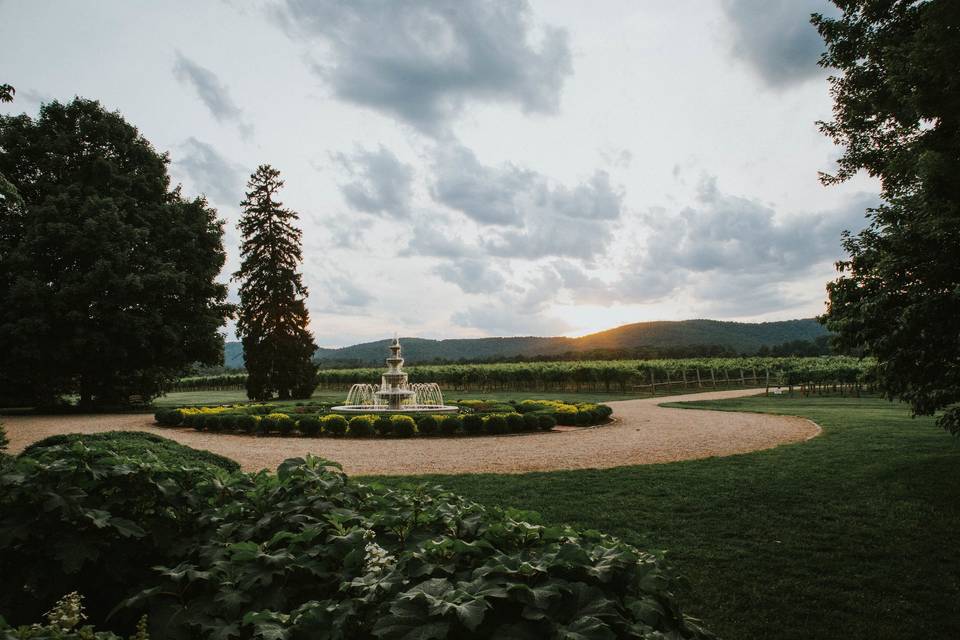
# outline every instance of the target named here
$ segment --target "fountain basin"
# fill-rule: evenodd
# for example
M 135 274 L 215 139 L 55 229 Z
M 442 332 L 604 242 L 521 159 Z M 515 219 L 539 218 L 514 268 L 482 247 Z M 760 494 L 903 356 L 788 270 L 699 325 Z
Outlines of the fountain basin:
M 380 385 L 362 383 L 354 384 L 349 391 L 345 404 L 332 407 L 331 411 L 343 413 L 372 414 L 443 413 L 454 413 L 459 411 L 458 407 L 444 404 L 441 390 L 436 383 L 418 383 L 408 384 L 408 374 L 401 369 L 404 361 L 400 354 L 401 348 L 398 337 L 390 346 L 391 356 L 386 359 L 388 370 L 382 374 Z
M 396 409 L 391 408 L 387 405 L 342 405 L 331 407 L 330 412 L 365 414 L 407 414 L 426 413 L 430 414 L 443 413 L 454 413 L 459 412 L 459 407 L 448 405 L 401 405 L 401 407 Z

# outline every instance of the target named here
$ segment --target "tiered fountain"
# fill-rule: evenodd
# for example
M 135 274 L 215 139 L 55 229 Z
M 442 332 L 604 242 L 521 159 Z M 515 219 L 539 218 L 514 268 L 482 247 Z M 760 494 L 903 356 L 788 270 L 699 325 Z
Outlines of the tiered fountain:
M 408 374 L 402 371 L 403 359 L 400 355 L 401 349 L 399 339 L 395 337 L 389 348 L 392 354 L 386 360 L 388 370 L 383 374 L 379 385 L 362 383 L 352 385 L 344 405 L 332 407 L 332 411 L 351 413 L 402 413 L 419 412 L 440 413 L 457 412 L 460 408 L 443 404 L 442 392 L 436 383 L 420 383 L 408 384 Z

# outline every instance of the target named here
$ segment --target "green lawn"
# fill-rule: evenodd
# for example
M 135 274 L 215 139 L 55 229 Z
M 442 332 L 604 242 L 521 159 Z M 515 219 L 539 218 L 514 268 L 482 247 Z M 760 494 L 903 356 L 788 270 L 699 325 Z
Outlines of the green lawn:
M 810 441 L 757 453 L 695 461 L 604 470 L 543 473 L 514 476 L 480 475 L 423 477 L 484 503 L 537 510 L 546 521 L 604 530 L 647 550 L 667 550 L 667 559 L 689 583 L 679 589 L 688 611 L 704 620 L 709 628 L 728 640 L 743 639 L 960 638 L 960 444 L 925 418 L 912 419 L 904 406 L 877 399 L 756 397 L 728 401 L 688 403 L 684 406 L 802 415 L 820 423 L 825 433 Z M 410 482 L 406 479 L 376 479 L 388 483 Z

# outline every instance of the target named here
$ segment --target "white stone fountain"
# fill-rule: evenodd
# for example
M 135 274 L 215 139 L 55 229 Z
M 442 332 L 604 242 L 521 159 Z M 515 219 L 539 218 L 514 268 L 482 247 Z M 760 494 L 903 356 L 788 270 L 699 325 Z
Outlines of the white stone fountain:
M 408 374 L 402 371 L 403 359 L 400 355 L 401 349 L 399 340 L 396 336 L 389 348 L 392 354 L 386 360 L 389 369 L 383 374 L 379 385 L 363 383 L 354 384 L 349 391 L 344 405 L 332 407 L 331 411 L 349 413 L 407 413 L 411 412 L 450 413 L 459 411 L 458 407 L 443 404 L 442 393 L 437 383 L 408 383 Z

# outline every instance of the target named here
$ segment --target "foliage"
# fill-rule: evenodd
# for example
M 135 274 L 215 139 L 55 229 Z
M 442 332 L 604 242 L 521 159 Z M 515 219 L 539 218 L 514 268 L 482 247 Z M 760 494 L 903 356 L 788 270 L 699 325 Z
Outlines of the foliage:
M 170 427 L 176 427 L 183 423 L 184 413 L 179 409 L 162 409 L 155 412 L 155 420 L 158 425 Z
M 19 455 L 46 462 L 52 462 L 61 455 L 64 447 L 69 448 L 78 443 L 92 449 L 108 451 L 122 458 L 145 459 L 171 465 L 182 464 L 203 469 L 212 474 L 218 469 L 232 472 L 240 469 L 239 464 L 232 460 L 209 451 L 194 449 L 154 434 L 138 431 L 110 431 L 92 434 L 59 434 L 34 442 Z
M 47 624 L 24 625 L 17 628 L 10 628 L 0 616 L 0 640 L 122 640 L 112 632 L 97 632 L 91 625 L 80 626 L 87 617 L 82 602 L 82 596 L 75 591 L 62 597 L 46 615 Z M 127 640 L 149 640 L 146 616 L 138 622 L 136 632 Z
M 439 429 L 439 424 L 436 418 L 431 415 L 425 415 L 423 416 L 419 416 L 416 420 L 418 433 L 425 435 L 434 435 L 438 433 Z
M 43 459 L 20 458 L 0 478 L 0 565 L 5 569 L 0 588 L 0 610 L 20 624 L 37 618 L 59 589 L 94 594 L 90 620 L 102 625 L 110 602 L 121 602 L 109 624 L 129 627 L 146 610 L 152 626 L 168 638 L 300 637 L 323 638 L 401 638 L 417 630 L 436 638 L 533 637 L 652 637 L 654 630 L 677 638 L 708 637 L 680 612 L 668 588 L 669 579 L 655 558 L 603 534 L 530 524 L 535 515 L 487 509 L 432 486 L 401 490 L 374 488 L 352 482 L 326 462 L 315 458 L 286 460 L 274 474 L 200 474 L 185 466 L 125 457 L 77 443 Z M 80 621 L 73 606 L 62 618 L 75 627 Z M 13 635 L 8 637 L 75 637 L 71 635 Z M 111 571 L 101 570 L 108 557 Z
M 232 307 L 225 303 L 227 287 L 215 281 L 225 261 L 222 224 L 204 199 L 185 200 L 177 187 L 171 190 L 167 156 L 156 151 L 119 113 L 106 111 L 98 102 L 77 98 L 69 103 L 51 102 L 42 106 L 36 120 L 26 115 L 0 116 L 0 174 L 16 189 L 19 204 L 0 199 L 0 386 L 28 395 L 22 400 L 51 405 L 60 394 L 78 394 L 81 405 L 113 405 L 158 396 L 166 384 L 195 362 L 218 363 L 222 357 L 222 336 L 218 333 Z
M 845 150 L 835 175 L 823 177 L 826 184 L 845 181 L 862 169 L 881 181 L 884 204 L 868 212 L 869 226 L 857 235 L 845 235 L 844 246 L 851 258 L 836 264 L 841 276 L 829 285 L 829 308 L 824 320 L 844 348 L 861 350 L 877 358 L 877 381 L 886 395 L 908 401 L 915 413 L 928 415 L 960 401 L 960 262 L 955 255 L 960 242 L 960 136 L 960 87 L 956 82 L 960 52 L 960 4 L 949 0 L 847 0 L 835 3 L 844 11 L 836 20 L 815 15 L 814 22 L 828 46 L 821 63 L 840 72 L 831 82 L 835 120 L 821 124 L 821 129 Z M 942 426 L 950 428 L 953 413 L 947 413 Z
M 380 436 L 390 436 L 393 432 L 393 424 L 389 416 L 382 415 L 377 418 L 374 424 L 375 433 Z
M 319 435 L 321 430 L 321 424 L 320 420 L 313 416 L 309 416 L 300 419 L 298 422 L 298 430 L 306 436 L 311 437 L 315 437 Z
M 483 429 L 484 424 L 482 416 L 475 414 L 468 414 L 464 416 L 463 421 L 464 429 L 467 434 L 474 435 L 479 434 Z
M 140 438 L 141 448 L 134 447 L 132 434 L 100 434 L 101 438 L 71 435 L 65 443 L 34 448 L 12 462 L 0 476 L 0 563 L 4 577 L 0 593 L 0 612 L 22 622 L 38 618 L 46 607 L 63 594 L 78 590 L 88 595 L 92 618 L 100 620 L 131 591 L 146 587 L 153 574 L 151 567 L 173 560 L 197 532 L 196 505 L 192 492 L 205 481 L 227 473 L 213 464 L 167 455 L 172 450 L 191 451 L 176 444 L 156 445 L 148 438 Z M 118 620 L 132 624 L 133 616 L 121 616 Z
M 439 426 L 440 432 L 448 436 L 457 434 L 464 431 L 464 424 L 460 417 L 456 415 L 446 415 L 441 419 Z
M 242 431 L 247 433 L 251 433 L 255 432 L 259 421 L 255 416 L 249 415 L 238 415 L 236 422 L 237 428 Z
M 298 268 L 302 260 L 301 231 L 293 225 L 299 216 L 275 199 L 283 183 L 277 170 L 268 165 L 260 165 L 250 178 L 246 198 L 241 204 L 244 210 L 239 226 L 243 239 L 241 247 L 242 264 L 234 276 L 240 283 L 237 331 L 242 340 L 248 374 L 247 383 L 248 396 L 253 399 L 268 399 L 276 393 L 279 398 L 309 398 L 316 386 L 315 369 L 311 359 L 316 348 L 308 328 L 309 320 L 305 302 L 307 291 Z
M 0 452 L 5 451 L 9 443 L 5 429 L 2 422 L 0 422 Z
M 290 417 L 285 415 L 277 418 L 277 429 L 281 436 L 289 436 L 293 434 L 294 429 L 296 426 L 296 422 Z
M 874 360 L 842 356 L 825 357 L 748 357 L 646 360 L 565 361 L 561 362 L 536 361 L 487 364 L 425 365 L 405 367 L 413 382 L 439 382 L 449 396 L 451 390 L 482 389 L 507 389 L 517 391 L 562 391 L 570 388 L 622 393 L 657 382 L 658 391 L 668 385 L 670 390 L 702 388 L 740 384 L 741 373 L 760 385 L 766 382 L 766 371 L 771 385 L 843 384 L 848 386 L 872 384 L 875 373 Z M 383 370 L 378 367 L 350 369 L 325 369 L 318 372 L 319 383 L 330 388 L 340 388 L 377 378 Z M 215 389 L 244 383 L 233 374 L 229 376 L 183 379 L 183 389 Z M 490 405 L 490 400 L 458 401 L 461 406 Z M 509 411 L 510 407 L 496 403 L 500 408 L 486 410 Z
M 348 422 L 343 416 L 332 414 L 323 417 L 321 420 L 324 432 L 336 436 L 341 436 L 346 433 L 348 426 Z
M 526 430 L 526 423 L 522 414 L 516 413 L 510 413 L 505 416 L 509 431 L 514 432 L 518 432 Z
M 960 436 L 960 406 L 955 406 L 949 408 L 943 412 L 938 420 L 938 425 L 939 425 L 950 433 L 956 436 Z
M 547 431 L 551 430 L 557 424 L 556 420 L 553 415 L 547 414 L 526 414 L 529 415 L 538 415 L 538 427 L 540 430 Z
M 158 410 L 154 416 L 159 426 L 174 426 L 178 424 L 208 431 L 256 431 L 262 435 L 278 434 L 288 436 L 294 434 L 294 428 L 299 424 L 300 435 L 312 437 L 320 435 L 334 436 L 367 437 L 372 435 L 409 437 L 415 435 L 430 436 L 440 434 L 449 436 L 475 435 L 483 431 L 500 434 L 514 432 L 533 431 L 539 428 L 548 430 L 557 424 L 586 426 L 605 422 L 613 412 L 609 406 L 591 403 L 528 399 L 519 402 L 460 401 L 460 407 L 473 413 L 462 416 L 447 414 L 416 414 L 411 417 L 417 427 L 412 432 L 406 427 L 395 429 L 388 416 L 364 415 L 349 415 L 340 420 L 340 414 L 327 414 L 313 413 L 325 410 L 327 406 L 319 403 L 301 404 L 288 410 L 302 412 L 298 422 L 295 414 L 274 411 L 262 417 L 249 415 L 253 413 L 260 414 L 275 408 L 268 404 L 250 405 L 229 405 L 206 407 L 186 407 L 174 410 Z M 485 416 L 497 415 L 505 419 L 505 427 L 496 420 L 485 428 Z M 548 425 L 539 418 L 543 415 L 553 416 Z M 520 414 L 532 414 L 529 420 Z M 323 427 L 331 421 L 332 426 Z
M 393 434 L 398 437 L 405 438 L 414 436 L 417 432 L 416 423 L 412 417 L 403 415 L 394 415 L 390 417 L 391 425 L 391 429 Z
M 277 418 L 271 414 L 260 418 L 257 425 L 257 433 L 264 435 L 269 434 L 277 430 Z
M 710 387 L 716 384 L 739 384 L 739 376 L 756 373 L 764 381 L 764 372 L 769 371 L 771 384 L 843 383 L 851 385 L 869 383 L 873 378 L 874 361 L 842 356 L 810 358 L 780 358 L 760 357 L 663 360 L 578 361 L 568 362 L 527 362 L 467 365 L 433 365 L 405 367 L 412 382 L 434 381 L 446 388 L 500 388 L 516 390 L 544 390 L 583 387 L 607 391 L 617 390 L 624 392 L 631 387 L 650 384 L 653 380 L 659 385 L 671 383 L 673 389 L 684 388 Z M 377 379 L 381 369 L 372 368 L 319 370 L 319 383 L 327 385 L 345 385 Z
M 486 432 L 492 435 L 501 435 L 509 432 L 509 425 L 506 418 L 506 414 L 492 414 L 484 417 L 483 422 L 484 428 Z
M 348 435 L 355 437 L 368 437 L 374 433 L 374 422 L 377 417 L 370 415 L 359 415 L 351 418 L 349 422 Z
M 535 431 L 539 429 L 540 425 L 540 416 L 535 412 L 522 414 L 523 423 L 522 430 L 527 431 Z
M 528 524 L 520 514 L 489 510 L 435 488 L 377 491 L 351 482 L 316 459 L 286 461 L 275 476 L 263 474 L 235 479 L 220 489 L 221 498 L 203 517 L 212 524 L 210 537 L 193 546 L 179 563 L 162 568 L 158 586 L 145 590 L 137 602 L 146 601 L 153 621 L 176 637 L 207 637 L 211 629 L 227 636 L 342 638 L 427 638 L 550 637 L 640 637 L 657 631 L 682 637 L 707 637 L 680 613 L 666 587 L 668 581 L 656 559 L 599 533 Z

